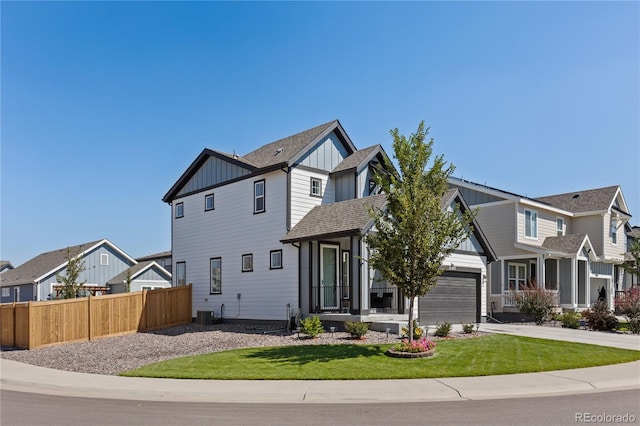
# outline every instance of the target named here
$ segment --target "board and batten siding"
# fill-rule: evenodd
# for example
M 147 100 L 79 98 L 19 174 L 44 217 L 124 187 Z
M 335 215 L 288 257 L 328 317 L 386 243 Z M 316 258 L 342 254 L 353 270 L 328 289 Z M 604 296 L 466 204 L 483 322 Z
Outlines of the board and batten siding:
M 291 186 L 291 227 L 293 227 L 315 206 L 334 203 L 335 198 L 335 193 L 333 181 L 326 174 L 293 167 L 290 172 Z M 322 180 L 322 197 L 311 196 L 311 177 Z
M 79 281 L 91 285 L 105 286 L 110 279 L 128 269 L 133 263 L 107 245 L 104 244 L 83 256 L 85 270 L 79 275 Z M 52 293 L 53 285 L 57 284 L 56 274 L 66 276 L 66 267 L 61 270 L 46 277 L 40 281 L 38 292 L 38 300 L 46 300 L 48 296 Z M 101 255 L 107 255 L 107 265 L 101 265 Z
M 333 131 L 329 135 L 317 144 L 297 162 L 297 164 L 312 168 L 323 170 L 329 172 L 333 169 L 348 156 L 348 152 Z
M 224 303 L 224 318 L 286 320 L 286 305 L 298 306 L 298 249 L 290 244 L 282 244 L 279 240 L 286 234 L 287 174 L 281 171 L 275 171 L 254 178 L 241 180 L 215 189 L 215 210 L 204 211 L 204 193 L 194 194 L 179 199 L 184 205 L 184 217 L 175 220 L 172 211 L 172 243 L 174 270 L 177 262 L 186 262 L 186 283 L 193 283 L 193 317 L 200 311 L 214 312 L 218 318 Z M 222 262 L 222 294 L 210 294 L 210 259 L 220 257 Z M 254 182 L 265 179 L 265 213 L 254 214 L 253 198 Z M 282 250 L 283 269 L 270 270 L 270 250 Z M 253 272 L 242 272 L 242 254 L 253 254 Z M 177 278 L 174 272 L 174 286 Z
M 178 196 L 186 194 L 206 188 L 219 183 L 247 175 L 250 171 L 237 165 L 213 156 L 208 158 L 205 162 L 178 193 Z
M 335 192 L 335 202 L 343 201 L 353 199 L 355 196 L 355 173 L 347 173 L 332 178 L 331 180 L 334 182 Z

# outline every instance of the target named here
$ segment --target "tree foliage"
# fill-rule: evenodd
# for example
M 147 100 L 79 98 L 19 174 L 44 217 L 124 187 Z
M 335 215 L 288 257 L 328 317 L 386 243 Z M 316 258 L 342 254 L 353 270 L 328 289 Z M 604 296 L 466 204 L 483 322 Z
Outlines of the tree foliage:
M 551 314 L 557 306 L 557 298 L 554 292 L 539 288 L 535 280 L 530 280 L 525 289 L 519 292 L 513 291 L 513 295 L 516 306 L 520 312 L 531 316 L 537 325 L 542 325 L 545 320 L 549 318 Z
M 431 167 L 427 170 L 433 151 L 433 139 L 426 141 L 429 130 L 421 121 L 416 132 L 407 138 L 396 129 L 392 130 L 394 157 L 398 161 L 399 173 L 386 174 L 382 172 L 376 173 L 375 180 L 387 197 L 387 203 L 383 210 L 370 210 L 377 231 L 367 235 L 366 240 L 371 249 L 369 264 L 379 271 L 383 278 L 400 289 L 409 300 L 409 338 L 413 340 L 413 312 L 415 298 L 426 294 L 436 283 L 437 278 L 443 272 L 442 263 L 470 233 L 474 213 L 466 212 L 462 215 L 458 209 L 451 210 L 442 204 L 444 196 L 448 190 L 448 179 L 456 168 L 451 164 L 447 164 L 442 155 L 434 157 Z M 393 170 L 393 165 L 387 164 L 386 170 Z
M 62 285 L 61 296 L 63 299 L 76 298 L 78 288 L 83 285 L 86 281 L 79 282 L 79 276 L 85 269 L 85 264 L 80 255 L 82 251 L 78 250 L 77 252 L 73 253 L 70 248 L 67 248 L 67 252 L 65 258 L 67 262 L 66 271 L 66 275 L 56 274 L 56 281 Z

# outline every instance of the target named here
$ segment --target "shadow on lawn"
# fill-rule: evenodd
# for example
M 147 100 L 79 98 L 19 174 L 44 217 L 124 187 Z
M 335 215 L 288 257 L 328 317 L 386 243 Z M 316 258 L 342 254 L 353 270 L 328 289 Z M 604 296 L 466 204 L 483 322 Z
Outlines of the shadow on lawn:
M 281 361 L 290 364 L 302 365 L 314 362 L 328 362 L 340 359 L 368 357 L 384 355 L 385 349 L 378 345 L 303 345 L 301 346 L 271 347 L 270 348 L 258 349 L 247 355 L 246 358 L 259 359 L 264 359 L 274 361 Z

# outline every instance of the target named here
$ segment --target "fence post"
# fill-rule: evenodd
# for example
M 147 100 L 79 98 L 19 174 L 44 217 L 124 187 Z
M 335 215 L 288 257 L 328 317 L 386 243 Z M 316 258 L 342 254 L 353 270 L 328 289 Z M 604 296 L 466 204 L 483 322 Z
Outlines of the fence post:
M 35 333 L 32 327 L 33 323 L 35 326 L 35 321 L 32 320 L 33 309 L 32 308 L 32 301 L 29 301 L 27 307 L 27 326 L 26 328 L 28 333 L 27 340 L 28 341 L 27 345 L 29 350 L 35 347 L 34 338 Z
M 13 336 L 13 343 L 11 346 L 17 347 L 17 327 L 16 323 L 17 319 L 16 310 L 16 304 L 14 301 L 12 305 L 13 309 L 13 332 L 12 330 Z
M 142 300 L 141 308 L 142 310 L 142 330 L 140 331 L 146 331 L 148 322 L 147 320 L 148 316 L 148 313 L 146 309 L 147 294 L 147 290 L 143 289 L 141 294 Z
M 91 306 L 93 302 L 92 301 L 92 297 L 91 292 L 87 297 L 87 313 L 88 321 L 87 319 L 88 329 L 88 338 L 90 342 L 93 338 L 92 322 L 91 313 L 92 311 Z

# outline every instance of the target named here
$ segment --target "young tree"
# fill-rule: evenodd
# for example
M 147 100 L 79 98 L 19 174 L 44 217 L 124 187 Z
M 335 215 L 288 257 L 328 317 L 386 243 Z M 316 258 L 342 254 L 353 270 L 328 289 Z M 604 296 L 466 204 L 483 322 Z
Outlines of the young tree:
M 443 197 L 448 190 L 448 179 L 455 169 L 452 164 L 447 165 L 442 155 L 436 156 L 430 169 L 426 170 L 433 152 L 433 139 L 425 141 L 429 131 L 421 121 L 416 132 L 407 139 L 395 129 L 390 132 L 393 139 L 394 156 L 398 162 L 399 174 L 376 174 L 375 180 L 387 197 L 387 202 L 384 210 L 370 210 L 377 232 L 367 235 L 366 240 L 371 250 L 369 262 L 372 267 L 378 270 L 384 279 L 397 286 L 409 300 L 408 338 L 413 341 L 413 314 L 415 298 L 424 295 L 432 288 L 443 271 L 441 264 L 470 233 L 474 213 L 468 212 L 452 211 L 442 204 Z M 386 169 L 390 170 L 394 167 L 389 164 Z
M 124 290 L 127 294 L 128 293 L 131 291 L 131 280 L 132 282 L 131 270 L 129 269 L 128 268 L 126 278 L 124 281 Z
M 78 282 L 80 274 L 85 270 L 85 265 L 84 260 L 80 257 L 81 251 L 79 250 L 75 253 L 71 252 L 70 248 L 67 248 L 67 253 L 65 259 L 67 260 L 66 275 L 64 276 L 56 273 L 56 279 L 58 283 L 62 284 L 62 299 L 76 298 L 78 288 L 83 285 L 86 281 Z

